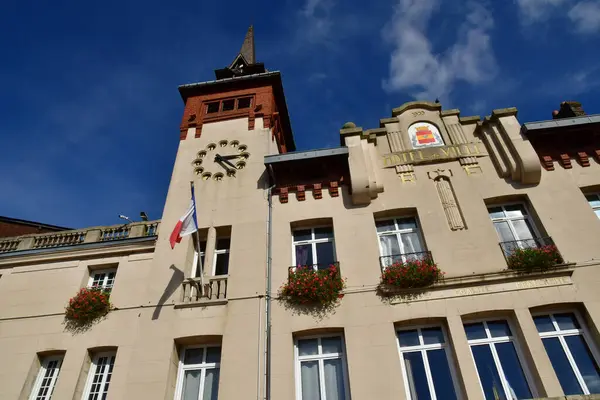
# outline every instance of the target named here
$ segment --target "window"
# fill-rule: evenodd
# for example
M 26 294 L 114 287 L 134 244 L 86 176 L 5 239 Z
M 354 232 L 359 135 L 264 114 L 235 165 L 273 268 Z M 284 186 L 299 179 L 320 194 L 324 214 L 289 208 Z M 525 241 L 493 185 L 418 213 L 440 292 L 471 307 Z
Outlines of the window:
M 213 114 L 221 112 L 227 112 L 237 110 L 241 110 L 250 108 L 252 103 L 252 96 L 245 96 L 247 97 L 234 98 L 219 100 L 206 103 L 206 114 Z
M 49 356 L 42 359 L 40 370 L 38 374 L 32 391 L 29 400 L 50 400 L 52 396 L 63 360 L 63 355 L 58 356 Z
M 531 248 L 535 248 L 553 244 L 550 238 L 541 238 L 524 204 L 512 204 L 489 207 L 488 212 L 500 239 L 502 248 L 506 255 L 512 254 L 516 249 Z
M 216 242 L 216 246 L 214 254 L 213 267 L 213 275 L 227 275 L 228 273 L 229 260 L 230 244 L 230 238 L 218 238 Z
M 529 384 L 530 379 L 527 375 L 527 371 L 521 361 L 521 357 L 510 328 L 508 322 L 504 320 L 496 320 L 464 324 L 464 326 L 478 374 L 481 387 L 486 400 L 503 399 L 529 399 L 535 396 Z
M 380 220 L 375 222 L 378 236 L 381 259 L 382 266 L 386 267 L 396 262 L 404 262 L 408 260 L 420 259 L 426 255 L 416 218 L 404 218 L 400 219 L 396 219 Z
M 322 337 L 298 339 L 295 346 L 296 370 L 296 384 L 297 400 L 350 400 L 344 352 L 344 343 L 341 336 L 324 336 Z
M 100 288 L 106 291 L 111 291 L 113 287 L 116 275 L 116 268 L 109 268 L 111 269 L 106 269 L 91 271 L 88 286 L 93 287 Z
M 197 278 L 201 275 L 205 260 L 206 245 L 206 241 L 202 240 L 204 241 L 200 241 L 200 253 L 199 255 L 197 251 L 195 251 L 193 268 L 193 272 L 192 276 Z M 200 258 L 200 263 L 198 263 L 198 255 Z
M 179 367 L 177 385 L 175 400 L 217 400 L 218 396 L 219 374 L 220 370 L 221 348 L 216 346 L 192 346 L 184 349 L 179 363 Z
M 242 98 L 238 99 L 238 109 L 241 109 L 250 108 L 252 98 L 250 97 L 244 97 L 246 98 Z
M 235 99 L 230 99 L 222 101 L 222 111 L 229 111 L 234 110 L 235 106 Z
M 212 276 L 225 275 L 229 274 L 228 273 L 230 246 L 230 238 L 217 238 L 215 247 L 212 267 L 209 272 Z M 192 270 L 193 274 L 193 277 L 200 277 L 203 268 L 209 268 L 205 265 L 206 241 L 200 241 L 200 255 L 195 250 L 194 261 L 194 266 Z M 198 256 L 200 256 L 200 264 L 198 264 Z
M 220 103 L 218 100 L 217 102 L 213 102 L 207 103 L 207 114 L 215 113 L 219 112 L 220 104 Z
M 539 315 L 533 317 L 535 324 L 565 395 L 600 393 L 600 370 L 598 366 L 598 354 L 589 347 L 588 335 L 579 317 L 574 313 L 556 313 L 554 314 Z
M 406 389 L 407 400 L 430 399 L 442 399 L 446 400 L 457 399 L 454 372 L 451 368 L 452 363 L 447 348 L 446 335 L 441 327 L 426 327 L 414 329 L 399 330 L 397 334 L 403 377 Z
M 597 217 L 600 219 L 600 195 L 596 194 L 589 194 L 585 196 L 588 202 L 592 208 Z
M 316 269 L 326 269 L 336 261 L 335 256 L 333 229 L 332 227 L 316 227 L 318 228 L 303 229 L 293 231 L 293 266 L 312 266 Z
M 116 356 L 116 352 L 107 352 L 103 353 L 99 353 L 94 356 L 88 376 L 83 398 L 85 400 L 104 400 L 107 396 Z

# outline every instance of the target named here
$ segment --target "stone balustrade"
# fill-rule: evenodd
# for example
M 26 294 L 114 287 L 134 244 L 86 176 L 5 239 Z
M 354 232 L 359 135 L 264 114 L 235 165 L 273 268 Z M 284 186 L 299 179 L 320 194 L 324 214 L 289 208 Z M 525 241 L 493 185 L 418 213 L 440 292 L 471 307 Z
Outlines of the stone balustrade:
M 160 220 L 154 221 L 147 221 L 109 226 L 94 227 L 78 230 L 72 230 L 48 233 L 5 238 L 0 238 L 0 254 L 27 250 L 44 249 L 65 247 L 97 242 L 117 241 L 136 238 L 157 236 L 160 224 Z
M 227 300 L 227 275 L 220 275 L 222 276 L 204 277 L 204 291 L 202 291 L 201 282 L 201 278 L 189 278 L 183 281 L 182 285 L 183 287 L 183 303 L 191 303 L 209 300 Z

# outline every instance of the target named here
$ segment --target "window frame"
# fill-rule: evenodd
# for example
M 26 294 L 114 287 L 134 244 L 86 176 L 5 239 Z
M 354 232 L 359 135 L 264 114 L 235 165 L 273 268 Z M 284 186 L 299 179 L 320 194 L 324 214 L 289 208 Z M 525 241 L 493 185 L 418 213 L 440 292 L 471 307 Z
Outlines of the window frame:
M 386 218 L 375 218 L 375 230 L 377 237 L 379 251 L 380 257 L 391 257 L 382 255 L 382 249 L 380 237 L 383 236 L 391 236 L 391 233 L 395 235 L 398 242 L 399 248 L 402 247 L 401 252 L 403 249 L 403 244 L 401 240 L 401 235 L 407 233 L 416 233 L 419 239 L 422 249 L 419 253 L 428 252 L 427 247 L 425 244 L 423 233 L 418 217 L 416 216 L 405 216 L 403 217 L 397 216 Z M 393 231 L 387 231 L 381 232 L 377 231 L 377 222 L 388 221 L 393 219 L 395 228 Z M 398 229 L 398 221 L 403 219 L 413 219 L 417 228 L 405 229 Z M 401 258 L 405 263 L 407 259 L 404 255 L 411 254 L 416 254 L 414 253 L 405 253 L 400 252 Z M 387 268 L 389 266 L 383 266 L 383 268 Z
M 194 251 L 193 264 L 191 274 L 191 278 L 199 277 L 198 272 L 199 268 L 201 273 L 204 273 L 204 265 L 203 265 L 206 260 L 206 250 L 207 240 L 200 240 L 200 243 L 204 243 L 205 250 L 198 252 L 198 247 L 194 246 Z M 203 263 L 201 264 L 199 263 L 203 256 Z M 201 250 L 202 246 L 198 245 Z M 194 238 L 194 244 L 196 243 Z
M 217 363 L 206 363 L 207 349 L 216 347 L 220 348 L 222 353 L 222 345 L 220 344 L 210 343 L 212 344 L 195 345 L 183 346 L 179 359 L 175 395 L 173 400 L 181 400 L 183 393 L 184 373 L 188 370 L 201 370 L 201 376 L 199 394 L 203 394 L 206 374 L 206 369 L 214 369 L 218 368 L 220 373 L 221 360 Z M 203 361 L 201 364 L 189 364 L 187 367 L 184 363 L 185 357 L 185 352 L 189 349 L 195 349 L 199 348 L 204 348 Z
M 64 359 L 64 353 L 59 355 L 53 355 L 41 357 L 40 367 L 29 398 L 29 400 L 50 400 L 56 385 Z M 42 387 L 42 384 L 45 378 L 49 363 L 53 361 L 57 361 L 59 363 L 55 369 L 56 371 L 50 379 L 49 389 L 47 394 L 39 398 L 39 392 Z
M 296 400 L 303 400 L 302 395 L 302 386 L 301 363 L 304 361 L 317 361 L 319 366 L 319 389 L 321 396 L 321 400 L 326 400 L 326 396 L 324 390 L 325 386 L 324 379 L 324 360 L 341 359 L 342 363 L 342 371 L 344 383 L 344 395 L 346 400 L 351 400 L 348 369 L 346 353 L 347 354 L 344 333 L 329 333 L 327 334 L 320 334 L 301 336 L 294 338 L 294 356 L 295 386 Z M 343 353 L 322 353 L 322 347 L 321 338 L 340 337 L 342 346 Z M 298 342 L 302 340 L 307 340 L 310 339 L 318 339 L 318 355 L 299 356 Z
M 574 309 L 560 309 L 546 311 L 542 311 L 531 313 L 532 318 L 539 316 L 549 316 L 556 330 L 552 332 L 540 332 L 536 329 L 543 346 L 543 338 L 554 337 L 558 338 L 562 348 L 575 376 L 585 395 L 591 394 L 586 384 L 572 355 L 570 350 L 566 344 L 564 338 L 566 336 L 572 336 L 581 335 L 591 354 L 594 361 L 600 368 L 600 353 L 588 330 L 587 325 L 578 310 Z M 580 326 L 580 329 L 561 330 L 553 315 L 556 314 L 569 314 L 573 314 Z M 551 369 L 556 373 L 553 364 Z
M 501 343 L 512 342 L 520 365 L 522 369 L 528 386 L 533 398 L 539 397 L 539 394 L 529 367 L 522 351 L 521 346 L 515 334 L 517 332 L 514 324 L 509 317 L 498 316 L 480 319 L 470 320 L 463 320 L 463 329 L 466 337 L 466 332 L 464 325 L 483 322 L 487 338 L 483 339 L 467 339 L 472 361 L 478 376 L 478 382 L 483 395 L 485 394 L 477 366 L 472 349 L 472 345 L 489 345 L 491 353 L 502 384 L 502 388 L 506 397 L 509 392 L 506 378 L 495 347 L 494 344 Z M 486 322 L 492 322 L 494 321 L 506 321 L 513 336 L 492 337 Z
M 216 273 L 217 259 L 218 255 L 222 254 L 226 254 L 230 255 L 231 245 L 231 236 L 224 236 L 220 237 L 218 236 L 215 241 L 215 245 L 213 255 L 212 276 L 228 276 L 228 273 L 223 275 L 215 275 Z M 217 244 L 219 240 L 229 240 L 229 245 L 227 249 L 217 249 Z M 230 257 L 229 257 L 227 266 L 227 270 L 229 270 Z
M 87 288 L 93 288 L 94 277 L 98 274 L 104 273 L 105 277 L 102 284 L 97 286 L 96 287 L 109 292 L 113 290 L 116 280 L 117 270 L 117 266 L 113 267 L 105 268 L 90 271 Z M 106 283 L 108 279 L 109 273 L 111 273 L 114 272 L 113 283 L 109 288 Z
M 296 245 L 302 245 L 311 244 L 311 251 L 313 259 L 313 263 L 312 265 L 314 271 L 318 270 L 318 263 L 316 247 L 316 243 L 325 243 L 330 242 L 332 243 L 333 255 L 334 263 L 338 262 L 336 249 L 335 242 L 335 233 L 334 229 L 333 224 L 323 224 L 307 227 L 300 227 L 292 229 L 292 265 L 294 269 L 298 266 L 296 262 Z M 315 230 L 320 228 L 331 228 L 332 234 L 331 238 L 315 239 Z M 302 231 L 305 230 L 311 230 L 311 239 L 309 240 L 295 241 L 294 237 L 294 233 L 298 231 Z
M 524 245 L 520 241 L 532 240 L 530 239 L 523 239 L 518 237 L 512 223 L 515 220 L 526 220 L 529 224 L 534 239 L 543 238 L 539 231 L 536 223 L 532 216 L 530 209 L 526 201 L 514 201 L 514 202 L 510 202 L 494 204 L 487 204 L 488 217 L 492 223 L 492 225 L 499 239 L 499 243 L 505 243 L 496 229 L 493 223 L 503 221 L 507 222 L 509 228 L 514 239 L 508 242 L 517 241 L 519 246 L 520 247 Z M 492 218 L 490 214 L 490 208 L 500 207 L 504 213 L 506 213 L 505 206 L 519 205 L 524 208 L 526 215 L 523 217 L 516 217 Z
M 204 111 L 203 114 L 205 116 L 212 116 L 216 115 L 227 114 L 235 112 L 244 112 L 248 110 L 251 110 L 255 101 L 255 94 L 253 93 L 248 94 L 236 96 L 204 101 L 203 104 Z M 249 98 L 250 102 L 249 106 L 244 108 L 239 108 L 239 99 Z M 229 110 L 223 110 L 224 102 L 228 101 L 233 99 L 234 103 L 233 109 Z M 218 107 L 217 111 L 209 112 L 209 105 L 214 103 L 218 103 Z
M 94 376 L 98 367 L 98 362 L 100 358 L 105 357 L 109 357 L 110 362 L 110 357 L 114 357 L 114 364 L 116 362 L 117 351 L 106 351 L 102 352 L 94 353 L 93 356 L 87 378 L 86 379 L 86 383 L 82 398 L 82 400 L 89 399 L 90 393 L 92 387 L 93 381 Z M 100 398 L 103 393 L 107 384 L 107 379 L 109 374 L 110 368 L 110 363 L 107 363 L 107 369 L 103 372 L 101 385 Z M 111 371 L 111 379 L 113 373 Z M 110 382 L 108 382 L 109 386 L 110 388 Z M 114 365 L 113 363 L 113 371 L 114 369 Z M 108 393 L 108 390 L 105 391 Z
M 433 377 L 431 372 L 428 358 L 426 354 L 428 350 L 443 349 L 445 353 L 448 364 L 455 393 L 458 400 L 463 399 L 456 373 L 454 359 L 452 353 L 452 346 L 448 339 L 449 337 L 443 324 L 424 324 L 426 325 L 405 326 L 395 327 L 395 331 L 396 341 L 405 389 L 406 400 L 412 399 L 408 382 L 408 377 L 403 357 L 403 353 L 414 352 L 420 352 L 423 360 L 430 396 L 432 400 L 438 399 L 433 384 Z M 444 339 L 444 344 L 424 344 L 422 334 L 422 330 L 428 328 L 441 328 Z M 414 330 L 418 331 L 419 340 L 420 344 L 416 346 L 400 346 L 400 341 L 398 337 L 398 332 L 405 331 Z
M 595 196 L 597 201 L 600 201 L 600 193 L 598 192 L 589 192 L 587 193 L 585 192 L 583 193 L 586 200 L 586 201 L 592 210 L 592 211 L 597 218 L 600 219 L 600 215 L 595 213 L 597 212 L 595 211 L 600 211 L 600 206 L 595 207 L 591 205 L 590 201 L 588 198 L 588 196 Z

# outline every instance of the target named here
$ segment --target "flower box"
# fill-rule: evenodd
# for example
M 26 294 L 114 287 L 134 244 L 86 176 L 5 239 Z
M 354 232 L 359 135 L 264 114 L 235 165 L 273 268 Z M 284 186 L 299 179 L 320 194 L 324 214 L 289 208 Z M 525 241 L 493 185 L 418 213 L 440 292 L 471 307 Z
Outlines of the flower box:
M 291 303 L 301 305 L 319 305 L 326 306 L 334 303 L 343 296 L 342 292 L 345 286 L 345 281 L 340 275 L 339 268 L 335 265 L 331 265 L 326 269 L 320 269 L 316 270 L 311 266 L 300 266 L 290 270 L 288 280 L 280 289 L 279 296 L 283 299 Z
M 437 266 L 435 262 L 430 257 L 419 260 L 409 260 L 401 262 L 396 262 L 384 269 L 381 275 L 380 283 L 380 287 L 384 287 L 390 289 L 406 289 L 421 288 L 429 286 L 440 280 L 444 274 Z
M 508 269 L 527 272 L 538 271 L 545 271 L 551 267 L 564 262 L 555 245 L 546 245 L 539 247 L 517 248 L 511 254 L 507 256 Z
M 110 293 L 109 292 L 99 288 L 82 288 L 74 297 L 69 300 L 69 303 L 65 310 L 65 318 L 69 323 L 82 326 L 85 325 L 90 324 L 97 319 L 106 315 L 112 308 L 112 306 L 109 300 Z

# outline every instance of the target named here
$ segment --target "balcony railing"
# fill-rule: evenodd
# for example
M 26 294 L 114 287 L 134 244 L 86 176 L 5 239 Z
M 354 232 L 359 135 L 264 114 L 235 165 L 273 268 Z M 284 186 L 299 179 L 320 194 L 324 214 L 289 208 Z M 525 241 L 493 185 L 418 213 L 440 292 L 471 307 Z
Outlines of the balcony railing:
M 157 235 L 160 224 L 160 221 L 145 221 L 124 225 L 122 224 L 113 226 L 95 227 L 84 229 L 29 235 L 0 239 L 0 253 L 3 254 L 26 250 L 34 250 L 57 248 L 72 246 L 76 246 L 89 243 L 111 241 L 144 237 L 152 237 Z
M 183 281 L 183 301 L 187 303 L 205 300 L 223 300 L 227 299 L 227 283 L 228 275 L 220 275 L 222 276 L 206 277 L 204 279 L 204 292 L 202 291 L 200 278 L 189 278 Z
M 551 266 L 564 263 L 564 261 L 560 253 L 556 247 L 551 237 L 540 237 L 521 240 L 503 242 L 499 243 L 505 258 L 510 269 L 522 269 L 526 270 L 545 269 Z
M 330 268 L 331 266 L 335 266 L 339 275 L 340 269 L 340 263 L 338 262 L 334 262 L 332 263 L 322 263 L 307 265 L 292 266 L 288 268 L 288 276 L 293 273 L 299 268 L 312 269 L 316 271 L 319 270 L 326 270 Z
M 101 241 L 119 240 L 128 238 L 130 234 L 130 225 L 115 227 L 111 227 L 103 229 L 101 235 Z
M 16 251 L 20 241 L 17 239 L 8 239 L 10 240 L 6 240 L 0 241 L 0 253 L 2 253 Z
M 430 251 L 422 251 L 424 252 L 419 252 L 399 254 L 394 255 L 382 256 L 380 258 L 380 265 L 382 272 L 388 267 L 394 264 L 399 263 L 404 263 L 412 261 L 425 261 L 429 260 L 433 261 L 432 255 Z
M 65 232 L 51 234 L 34 238 L 34 242 L 32 247 L 35 249 L 43 248 L 60 247 L 74 245 L 79 244 L 84 242 L 85 238 L 85 231 L 67 231 Z

